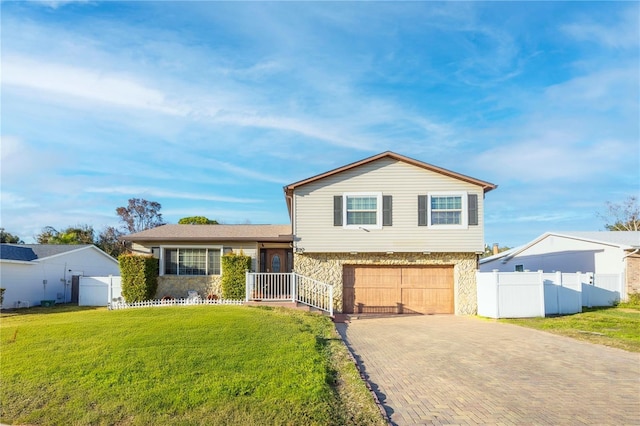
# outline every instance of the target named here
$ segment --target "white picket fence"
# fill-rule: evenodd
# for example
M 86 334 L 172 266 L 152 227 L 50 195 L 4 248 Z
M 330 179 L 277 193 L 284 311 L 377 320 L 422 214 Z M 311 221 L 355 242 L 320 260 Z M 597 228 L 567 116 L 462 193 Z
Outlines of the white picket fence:
M 131 308 L 152 307 L 179 306 L 210 305 L 243 305 L 244 301 L 242 300 L 220 299 L 206 299 L 198 297 L 191 298 L 186 298 L 162 300 L 151 300 L 138 302 L 128 303 L 124 301 L 113 301 L 109 303 L 108 308 L 110 310 L 127 309 Z
M 558 315 L 582 312 L 582 306 L 611 306 L 619 301 L 624 294 L 624 276 L 616 274 L 570 273 L 516 272 L 477 272 L 477 289 L 478 315 L 495 318 L 543 317 L 547 315 Z

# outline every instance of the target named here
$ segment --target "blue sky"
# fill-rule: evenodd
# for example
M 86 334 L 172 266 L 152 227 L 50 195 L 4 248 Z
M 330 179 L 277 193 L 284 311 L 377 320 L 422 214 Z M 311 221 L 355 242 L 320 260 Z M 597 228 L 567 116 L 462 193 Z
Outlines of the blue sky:
M 119 222 L 114 210 L 135 196 L 162 203 L 163 218 L 170 224 L 185 216 L 203 215 L 224 223 L 289 223 L 282 186 L 387 150 L 500 185 L 486 196 L 485 242 L 511 246 L 522 244 L 549 230 L 603 230 L 604 223 L 595 213 L 605 211 L 605 201 L 619 202 L 640 191 L 640 3 L 636 2 L 357 2 L 353 3 L 169 2 L 1 2 L 1 179 L 1 226 L 29 242 L 45 226 L 92 225 L 97 231 Z

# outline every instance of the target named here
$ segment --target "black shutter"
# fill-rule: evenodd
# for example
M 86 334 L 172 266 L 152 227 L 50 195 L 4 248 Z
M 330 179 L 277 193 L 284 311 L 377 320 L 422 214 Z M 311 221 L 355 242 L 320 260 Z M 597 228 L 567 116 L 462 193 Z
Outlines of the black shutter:
M 428 208 L 427 210 L 428 196 L 426 195 L 418 195 L 418 226 L 428 226 Z
M 392 226 L 392 196 L 388 195 L 390 196 L 383 196 L 383 216 L 382 225 L 385 226 Z
M 478 225 L 478 198 L 477 194 L 468 194 L 468 225 Z
M 342 226 L 343 218 L 343 214 L 342 210 L 343 206 L 343 197 L 341 196 L 334 196 L 334 226 Z

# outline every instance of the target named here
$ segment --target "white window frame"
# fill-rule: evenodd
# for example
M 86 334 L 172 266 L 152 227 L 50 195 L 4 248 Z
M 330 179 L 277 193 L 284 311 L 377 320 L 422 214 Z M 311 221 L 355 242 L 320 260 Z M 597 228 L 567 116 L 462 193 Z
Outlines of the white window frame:
M 192 245 L 160 245 L 159 270 L 159 276 L 166 276 L 197 277 L 219 276 L 222 275 L 222 267 L 223 245 L 208 245 L 204 246 Z M 220 250 L 220 275 L 190 275 L 170 274 L 165 274 L 165 249 L 197 249 Z M 206 256 L 206 264 L 208 268 L 208 256 Z M 179 265 L 178 270 L 179 272 Z
M 428 193 L 427 206 L 427 223 L 429 228 L 440 229 L 468 229 L 468 193 L 463 191 L 461 192 L 448 192 L 432 192 Z M 461 224 L 432 224 L 432 196 L 439 197 L 461 197 Z
M 382 213 L 383 208 L 382 201 L 382 192 L 351 192 L 347 193 L 343 193 L 343 229 L 382 229 Z M 366 224 L 348 224 L 347 217 L 347 197 L 376 197 L 376 225 Z

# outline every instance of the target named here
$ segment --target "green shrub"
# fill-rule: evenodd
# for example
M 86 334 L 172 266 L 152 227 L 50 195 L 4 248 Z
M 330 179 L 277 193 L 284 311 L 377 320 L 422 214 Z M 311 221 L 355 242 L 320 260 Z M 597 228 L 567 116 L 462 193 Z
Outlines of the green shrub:
M 158 260 L 152 257 L 127 254 L 123 254 L 118 257 L 122 280 L 122 293 L 127 303 L 139 302 L 153 299 L 157 290 L 159 265 Z
M 241 300 L 245 298 L 246 287 L 245 276 L 246 278 L 245 272 L 251 268 L 251 257 L 244 255 L 242 251 L 238 254 L 231 252 L 222 256 L 222 277 L 221 281 L 223 298 L 228 299 Z
M 6 289 L 4 288 L 0 288 L 0 307 L 3 303 L 4 297 L 4 293 Z
M 620 307 L 636 308 L 640 308 L 640 293 L 631 293 L 629 294 L 628 295 L 628 300 L 625 302 L 619 304 Z

